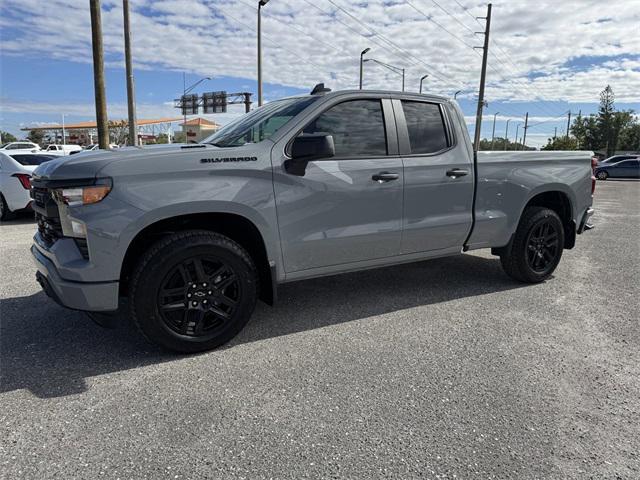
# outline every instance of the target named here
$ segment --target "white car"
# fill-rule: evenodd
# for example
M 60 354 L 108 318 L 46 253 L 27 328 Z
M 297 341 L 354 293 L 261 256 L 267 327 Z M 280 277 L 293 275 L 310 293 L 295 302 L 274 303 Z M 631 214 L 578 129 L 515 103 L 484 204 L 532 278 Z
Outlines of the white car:
M 47 147 L 44 151 L 48 154 L 59 156 L 68 155 L 72 153 L 76 153 L 82 151 L 82 147 L 78 145 L 68 144 L 63 145 L 61 144 L 52 144 L 47 146 Z
M 41 150 L 40 146 L 34 143 L 27 141 L 17 141 L 15 142 L 11 142 L 4 144 L 0 147 L 0 151 L 8 154 L 19 153 L 33 153 L 37 152 Z
M 37 166 L 46 161 L 56 158 L 56 156 L 38 153 L 14 153 L 10 156 L 4 150 L 0 154 L 0 220 L 5 220 L 11 217 L 12 213 L 29 208 L 31 203 L 30 190 L 30 181 L 32 172 Z

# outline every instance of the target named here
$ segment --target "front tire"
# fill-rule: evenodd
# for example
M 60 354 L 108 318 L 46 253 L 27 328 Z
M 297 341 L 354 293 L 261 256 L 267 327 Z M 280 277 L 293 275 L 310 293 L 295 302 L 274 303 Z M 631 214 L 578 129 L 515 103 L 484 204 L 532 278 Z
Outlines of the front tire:
M 248 321 L 255 307 L 257 296 L 257 274 L 252 259 L 242 247 L 227 237 L 213 232 L 193 230 L 172 234 L 155 243 L 142 257 L 132 275 L 129 290 L 131 316 L 135 324 L 146 339 L 167 349 L 185 353 L 199 352 L 216 348 L 236 336 Z
M 597 178 L 600 180 L 606 180 L 608 177 L 608 173 L 605 171 L 601 171 L 597 173 Z
M 534 206 L 525 208 L 512 242 L 505 250 L 500 257 L 503 269 L 511 277 L 519 281 L 527 283 L 539 283 L 550 277 L 559 263 L 562 255 L 564 243 L 564 228 L 560 218 L 556 212 L 547 208 Z

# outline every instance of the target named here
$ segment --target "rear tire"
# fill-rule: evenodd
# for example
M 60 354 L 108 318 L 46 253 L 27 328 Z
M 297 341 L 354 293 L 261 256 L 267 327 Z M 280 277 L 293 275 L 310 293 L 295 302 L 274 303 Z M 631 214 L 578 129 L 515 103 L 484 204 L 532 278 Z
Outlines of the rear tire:
M 511 244 L 505 248 L 500 257 L 503 269 L 509 276 L 519 281 L 527 283 L 539 283 L 549 278 L 559 264 L 562 254 L 564 243 L 564 229 L 561 219 L 555 211 L 542 207 L 532 206 L 525 209 Z
M 171 234 L 156 243 L 142 256 L 131 278 L 129 290 L 130 312 L 133 322 L 147 340 L 170 350 L 187 353 L 209 350 L 218 347 L 236 336 L 248 321 L 255 307 L 258 287 L 256 269 L 250 256 L 241 246 L 227 237 L 213 232 L 192 230 Z
M 13 212 L 10 211 L 3 195 L 0 192 L 0 219 L 1 221 L 5 221 L 11 219 L 13 216 Z

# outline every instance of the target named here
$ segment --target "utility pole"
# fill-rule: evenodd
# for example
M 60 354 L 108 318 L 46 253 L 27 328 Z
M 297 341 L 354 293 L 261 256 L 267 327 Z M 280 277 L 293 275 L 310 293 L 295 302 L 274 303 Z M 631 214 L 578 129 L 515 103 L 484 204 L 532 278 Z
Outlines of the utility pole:
M 526 144 L 526 140 L 528 125 L 528 112 L 526 112 L 525 121 L 523 138 L 522 145 L 522 150 L 525 150 Z
M 493 122 L 492 134 L 491 145 L 491 150 L 492 152 L 494 148 L 495 130 L 496 119 L 497 115 L 501 112 L 496 112 L 494 115 Z
M 258 4 L 257 19 L 257 72 L 258 80 L 257 78 L 258 88 L 258 107 L 263 105 L 262 73 L 262 54 L 261 35 L 262 37 L 261 28 L 261 9 L 267 4 L 269 0 L 259 0 Z
M 504 150 L 508 150 L 508 134 L 509 124 L 511 120 L 512 119 L 507 119 L 506 126 L 505 135 L 505 139 Z
M 65 114 L 62 114 L 62 142 L 61 142 L 64 146 L 65 142 L 65 138 L 66 134 L 65 129 Z
M 479 149 L 481 130 L 482 117 L 484 104 L 484 96 L 486 76 L 489 42 L 492 3 L 489 3 L 487 7 L 487 16 L 483 18 L 486 20 L 485 31 L 476 33 L 484 33 L 484 39 L 483 54 L 481 75 L 477 110 L 476 119 L 474 143 L 474 150 L 478 151 Z
M 554 140 L 556 140 L 557 136 L 557 127 L 558 126 L 554 127 Z
M 405 68 L 402 68 L 402 92 L 406 91 L 405 90 Z
M 96 115 L 99 149 L 109 149 L 109 137 L 104 74 L 104 64 L 101 19 L 101 9 L 100 0 L 90 0 L 90 5 L 92 37 L 94 83 Z
M 124 35 L 125 57 L 127 84 L 128 113 L 129 145 L 138 146 L 138 135 L 135 98 L 134 80 L 132 63 L 131 40 L 129 5 L 129 0 L 123 0 L 124 24 Z
M 568 115 L 567 128 L 566 135 L 567 141 L 569 138 L 569 134 L 571 118 L 571 112 L 569 109 Z

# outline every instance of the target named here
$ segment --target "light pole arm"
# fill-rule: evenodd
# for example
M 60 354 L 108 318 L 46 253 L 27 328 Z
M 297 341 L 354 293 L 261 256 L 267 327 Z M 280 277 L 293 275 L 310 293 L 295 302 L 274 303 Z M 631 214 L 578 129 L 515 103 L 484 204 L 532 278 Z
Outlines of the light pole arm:
M 201 83 L 206 80 L 211 80 L 211 78 L 210 77 L 206 77 L 201 79 L 189 87 L 190 88 L 185 89 L 184 94 L 185 95 L 191 91 L 197 86 Z

